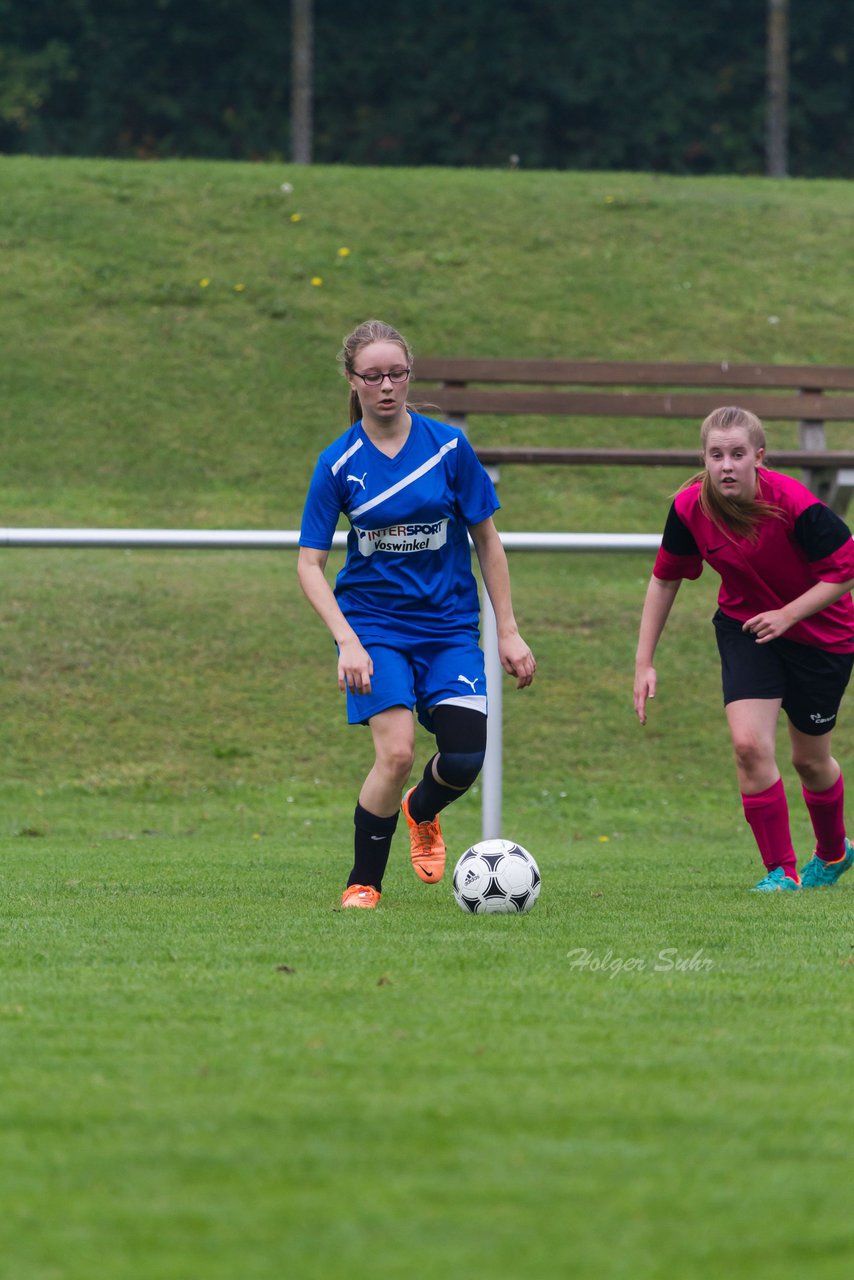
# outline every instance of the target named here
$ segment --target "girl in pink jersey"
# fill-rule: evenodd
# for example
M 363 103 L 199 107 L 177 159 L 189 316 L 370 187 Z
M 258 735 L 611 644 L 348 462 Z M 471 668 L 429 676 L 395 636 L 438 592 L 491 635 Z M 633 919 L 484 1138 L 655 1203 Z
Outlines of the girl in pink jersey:
M 767 873 L 754 887 L 761 892 L 830 886 L 854 863 L 854 845 L 845 837 L 843 772 L 831 752 L 832 731 L 854 661 L 854 543 L 846 523 L 798 481 L 764 468 L 765 436 L 759 419 L 739 407 L 718 408 L 702 423 L 701 440 L 704 470 L 683 485 L 671 507 L 644 603 L 636 657 L 634 705 L 641 724 L 646 723 L 647 703 L 656 693 L 655 651 L 682 580 L 698 578 L 706 561 L 722 578 L 714 622 L 721 661 L 723 694 L 745 816 L 755 838 Z M 792 756 L 816 838 L 816 851 L 799 875 L 790 830 L 787 798 L 775 757 L 776 727 L 781 707 L 787 714 Z

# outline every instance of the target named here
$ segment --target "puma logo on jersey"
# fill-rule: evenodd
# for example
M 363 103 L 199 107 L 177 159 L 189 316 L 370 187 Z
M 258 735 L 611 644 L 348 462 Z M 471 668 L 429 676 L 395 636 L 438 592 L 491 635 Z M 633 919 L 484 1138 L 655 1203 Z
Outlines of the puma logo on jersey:
M 472 692 L 475 693 L 476 691 L 475 687 L 480 677 L 476 677 L 473 681 L 462 674 L 458 676 L 458 681 L 461 681 L 467 684 L 472 688 Z
M 347 474 L 346 479 L 348 481 L 352 481 L 360 485 L 363 490 L 365 490 L 365 481 L 367 473 L 366 471 L 361 478 L 352 474 Z

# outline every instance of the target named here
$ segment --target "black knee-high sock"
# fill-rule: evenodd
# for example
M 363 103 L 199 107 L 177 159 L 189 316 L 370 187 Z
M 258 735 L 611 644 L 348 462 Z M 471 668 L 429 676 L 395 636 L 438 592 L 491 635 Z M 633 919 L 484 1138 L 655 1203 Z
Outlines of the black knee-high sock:
M 431 821 L 438 813 L 463 794 L 468 788 L 459 789 L 450 787 L 436 781 L 433 772 L 433 761 L 437 758 L 435 754 L 427 764 L 422 777 L 413 792 L 409 802 L 409 811 L 413 819 L 417 822 Z
M 369 812 L 357 803 L 354 814 L 355 835 L 354 840 L 354 865 L 347 882 L 348 886 L 355 884 L 370 885 L 381 892 L 383 877 L 389 856 L 392 838 L 398 822 L 398 812 L 389 817 L 380 817 Z

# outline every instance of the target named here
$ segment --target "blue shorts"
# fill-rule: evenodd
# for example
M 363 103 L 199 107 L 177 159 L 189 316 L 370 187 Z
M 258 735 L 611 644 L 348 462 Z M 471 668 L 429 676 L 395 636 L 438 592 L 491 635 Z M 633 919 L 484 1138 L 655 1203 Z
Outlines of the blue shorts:
M 781 699 L 783 709 L 796 729 L 807 735 L 819 736 L 829 732 L 835 727 L 839 707 L 850 677 L 854 656 L 850 653 L 835 653 L 793 641 L 784 636 L 759 645 L 754 635 L 743 631 L 742 624 L 718 610 L 713 619 L 721 661 L 724 704 L 744 699 Z
M 394 706 L 414 707 L 422 725 L 432 733 L 430 710 L 441 702 L 452 702 L 487 712 L 484 655 L 474 637 L 445 643 L 434 640 L 416 640 L 392 647 L 370 643 L 365 646 L 374 663 L 371 694 L 355 694 L 348 688 L 346 692 L 348 720 L 350 724 L 366 724 L 371 717 Z

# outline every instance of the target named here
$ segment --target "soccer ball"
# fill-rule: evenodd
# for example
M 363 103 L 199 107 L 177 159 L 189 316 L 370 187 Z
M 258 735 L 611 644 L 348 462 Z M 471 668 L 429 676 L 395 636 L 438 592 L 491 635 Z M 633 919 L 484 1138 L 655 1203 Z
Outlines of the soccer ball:
M 463 911 L 476 914 L 528 912 L 535 904 L 540 894 L 541 877 L 535 859 L 526 849 L 512 841 L 504 839 L 492 839 L 477 843 L 463 853 L 456 864 L 453 875 L 453 891 L 456 902 Z

